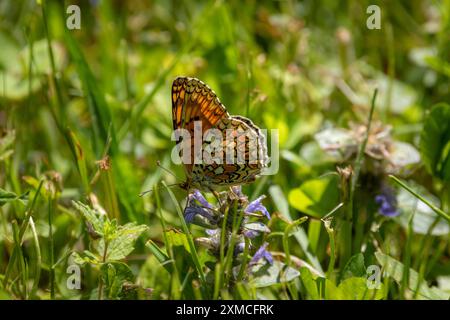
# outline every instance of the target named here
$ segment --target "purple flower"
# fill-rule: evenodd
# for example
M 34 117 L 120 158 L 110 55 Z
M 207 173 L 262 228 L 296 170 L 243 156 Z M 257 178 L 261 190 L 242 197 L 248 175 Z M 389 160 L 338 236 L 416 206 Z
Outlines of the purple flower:
M 190 195 L 189 193 L 187 206 L 184 212 L 184 218 L 187 223 L 192 223 L 197 215 L 203 217 L 203 221 L 206 222 L 207 227 L 209 224 L 215 225 L 217 222 L 217 220 L 213 213 L 213 207 L 203 196 L 198 190 L 194 190 Z
M 185 221 L 188 223 L 192 223 L 196 215 L 199 215 L 206 218 L 209 222 L 215 222 L 215 217 L 206 209 L 202 207 L 196 206 L 187 206 L 185 210 L 184 215 Z
M 212 249 L 219 250 L 220 246 L 221 234 L 221 229 L 217 228 L 218 229 L 207 229 L 205 230 L 209 237 L 210 238 L 203 238 L 208 240 L 208 243 Z M 240 253 L 244 252 L 245 246 L 245 240 L 244 242 L 242 238 L 235 246 L 234 249 L 234 254 L 235 256 L 239 254 Z
M 245 246 L 245 242 L 240 242 L 238 243 L 237 243 L 234 249 L 234 254 L 236 255 L 240 253 L 244 252 Z
M 244 236 L 250 239 L 252 239 L 259 235 L 259 232 L 258 232 L 254 230 L 244 230 L 243 232 Z
M 204 197 L 199 190 L 194 190 L 189 196 L 188 202 L 191 203 L 193 200 L 197 200 L 202 206 L 212 209 L 213 207 Z
M 247 197 L 242 193 L 242 189 L 241 185 L 237 185 L 239 186 L 232 186 L 231 188 L 233 192 L 233 193 L 242 198 L 243 197 Z
M 392 217 L 398 216 L 400 214 L 397 210 L 397 203 L 396 198 L 394 193 L 393 195 L 393 190 L 383 190 L 383 193 L 380 194 L 375 197 L 375 201 L 379 206 L 379 210 L 378 210 L 380 214 L 385 216 Z
M 220 235 L 220 229 L 206 229 L 205 232 L 210 236 L 216 236 Z
M 270 215 L 267 209 L 263 206 L 261 202 L 265 197 L 266 196 L 262 195 L 255 200 L 250 203 L 249 204 L 245 210 L 244 212 L 248 214 L 249 213 L 261 212 L 262 213 L 269 219 L 270 219 Z
M 266 250 L 268 243 L 266 242 L 259 248 L 252 258 L 249 263 L 250 266 L 253 265 L 257 264 L 258 261 L 264 258 L 269 264 L 273 264 L 273 258 L 269 251 Z

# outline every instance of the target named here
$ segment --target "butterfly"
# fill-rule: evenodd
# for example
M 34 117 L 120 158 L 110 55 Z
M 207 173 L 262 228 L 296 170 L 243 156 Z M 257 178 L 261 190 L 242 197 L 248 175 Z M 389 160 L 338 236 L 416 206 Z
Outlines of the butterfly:
M 188 190 L 193 187 L 199 189 L 214 191 L 215 188 L 223 186 L 235 186 L 253 182 L 260 173 L 263 168 L 267 167 L 268 159 L 265 138 L 261 131 L 250 119 L 240 116 L 231 116 L 212 89 L 197 78 L 179 77 L 173 81 L 172 90 L 172 106 L 173 128 L 176 133 L 178 129 L 185 129 L 189 134 L 189 141 L 185 141 L 181 136 L 177 137 L 177 146 L 180 150 L 184 141 L 185 147 L 190 148 L 190 157 L 188 163 L 184 163 L 187 180 L 180 186 Z M 218 140 L 222 147 L 222 155 L 199 163 L 194 161 L 198 152 L 194 147 L 194 141 L 196 123 L 201 125 L 201 134 L 206 135 L 209 130 L 213 129 L 222 134 L 222 140 Z M 202 138 L 201 152 L 211 145 L 211 141 Z

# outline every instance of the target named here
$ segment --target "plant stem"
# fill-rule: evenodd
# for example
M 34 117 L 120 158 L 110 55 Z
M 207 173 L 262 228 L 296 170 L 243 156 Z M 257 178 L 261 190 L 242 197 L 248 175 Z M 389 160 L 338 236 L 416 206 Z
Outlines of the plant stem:
M 41 270 L 41 254 L 38 236 L 36 230 L 34 222 L 32 216 L 29 221 L 30 228 L 33 236 L 33 241 L 35 250 L 36 258 L 33 285 L 30 294 L 32 300 L 38 288 L 40 278 Z
M 354 171 L 352 175 L 351 180 L 349 196 L 349 203 L 348 201 L 346 220 L 343 225 L 342 232 L 344 233 L 342 239 L 344 243 L 343 246 L 343 251 L 341 257 L 341 265 L 344 266 L 347 261 L 350 257 L 352 253 L 352 222 L 355 214 L 354 209 L 354 195 L 356 187 L 359 177 L 362 165 L 364 159 L 365 151 L 370 132 L 371 125 L 373 116 L 378 89 L 375 89 L 372 98 L 370 111 L 366 128 L 366 132 L 362 143 L 358 151 L 357 158 L 356 158 Z
M 98 300 L 102 300 L 103 292 L 103 281 L 102 274 L 100 274 L 99 284 L 98 289 Z M 105 244 L 102 259 L 102 260 L 103 265 L 106 261 L 107 251 L 109 243 L 104 238 Z
M 450 224 L 450 216 L 446 213 L 427 200 L 412 189 L 399 179 L 393 175 L 389 175 L 389 179 L 390 178 L 396 182 L 396 183 L 409 192 L 429 207 L 437 214 L 443 218 Z
M 32 215 L 37 199 L 40 193 L 41 188 L 43 183 L 42 179 L 39 184 L 37 189 L 30 206 L 23 221 L 19 231 L 19 243 L 22 243 L 23 238 L 30 219 Z M 6 284 L 7 285 L 12 268 L 15 262 L 16 257 L 20 248 L 15 247 L 12 253 L 6 269 L 3 281 L 3 286 L 6 287 Z
M 285 229 L 282 242 L 283 242 L 283 248 L 285 252 L 285 263 L 288 267 L 289 266 L 291 261 L 289 244 L 288 240 L 292 230 L 296 227 L 300 225 L 308 220 L 308 217 L 305 216 L 298 219 L 288 225 Z
M 48 204 L 48 214 L 49 236 L 49 256 L 50 260 L 49 264 L 50 272 L 50 276 L 49 280 L 50 284 L 50 296 L 53 301 L 55 298 L 55 281 L 54 260 L 54 244 L 53 235 L 52 220 L 53 199 L 49 199 Z
M 202 284 L 202 287 L 206 289 L 207 287 L 205 275 L 201 266 L 197 251 L 193 240 L 192 235 L 189 230 L 185 221 L 183 214 L 174 194 L 173 193 L 164 181 L 162 183 L 166 189 L 176 208 L 177 213 L 179 218 L 181 222 L 182 228 L 187 238 L 190 251 L 191 249 L 192 257 L 193 261 L 196 268 Z

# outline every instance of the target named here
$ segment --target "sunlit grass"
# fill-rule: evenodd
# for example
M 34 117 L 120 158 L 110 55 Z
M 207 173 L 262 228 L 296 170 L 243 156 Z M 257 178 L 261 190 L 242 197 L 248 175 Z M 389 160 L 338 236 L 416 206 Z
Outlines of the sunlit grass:
M 450 171 L 449 51 L 450 2 L 397 1 L 387 6 L 380 4 L 382 15 L 381 30 L 368 30 L 366 24 L 368 1 L 275 1 L 261 4 L 257 2 L 193 1 L 120 2 L 92 1 L 81 5 L 81 30 L 69 30 L 66 26 L 66 3 L 59 1 L 3 1 L 0 5 L 0 233 L 0 299 L 445 299 L 449 298 Z M 238 258 L 234 252 L 242 220 L 235 207 L 226 212 L 222 224 L 220 250 L 216 257 L 195 241 L 205 236 L 205 229 L 184 220 L 187 192 L 173 184 L 182 182 L 158 167 L 157 161 L 184 179 L 184 169 L 171 161 L 172 135 L 171 82 L 179 75 L 197 77 L 213 88 L 231 114 L 249 117 L 261 129 L 278 129 L 280 164 L 279 172 L 242 187 L 250 202 L 265 194 L 264 205 L 272 215 L 267 225 L 271 232 L 246 241 Z M 265 276 L 253 270 L 250 262 L 257 249 L 266 242 L 275 262 Z M 382 269 L 378 290 L 367 287 L 369 265 Z M 70 288 L 68 266 L 77 265 L 83 277 L 79 287 Z M 119 236 L 124 236 L 123 247 L 107 248 Z M 205 193 L 207 200 L 216 203 L 214 195 Z M 140 197 L 141 192 L 151 188 L 152 192 Z M 231 242 L 224 243 L 228 230 Z

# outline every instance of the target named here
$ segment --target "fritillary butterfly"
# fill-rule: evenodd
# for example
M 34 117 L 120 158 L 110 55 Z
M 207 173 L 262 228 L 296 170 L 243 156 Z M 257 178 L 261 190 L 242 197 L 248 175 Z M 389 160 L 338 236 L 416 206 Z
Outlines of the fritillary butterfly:
M 267 166 L 268 160 L 265 138 L 260 129 L 249 119 L 239 116 L 231 116 L 213 91 L 204 83 L 198 79 L 185 77 L 179 77 L 174 80 L 172 87 L 172 106 L 173 126 L 174 130 L 185 129 L 189 132 L 190 137 L 194 137 L 194 122 L 200 122 L 202 135 L 209 129 L 217 129 L 223 134 L 223 140 L 218 143 L 223 144 L 223 150 L 230 150 L 234 152 L 223 157 L 222 161 L 214 161 L 207 163 L 197 163 L 193 161 L 184 164 L 187 180 L 182 186 L 187 189 L 193 188 L 212 190 L 216 187 L 246 184 L 253 182 L 262 169 Z M 192 161 L 194 156 L 194 145 L 193 138 L 187 142 L 191 149 Z M 202 141 L 202 150 L 208 146 L 208 141 Z M 177 146 L 181 145 L 182 139 L 177 139 Z M 234 138 L 227 140 L 228 134 Z M 238 159 L 238 154 L 245 155 Z

